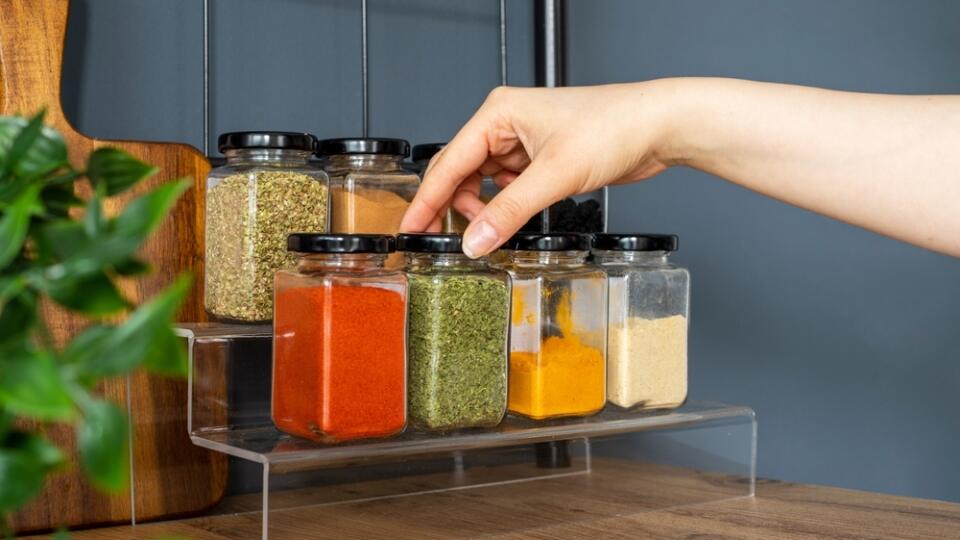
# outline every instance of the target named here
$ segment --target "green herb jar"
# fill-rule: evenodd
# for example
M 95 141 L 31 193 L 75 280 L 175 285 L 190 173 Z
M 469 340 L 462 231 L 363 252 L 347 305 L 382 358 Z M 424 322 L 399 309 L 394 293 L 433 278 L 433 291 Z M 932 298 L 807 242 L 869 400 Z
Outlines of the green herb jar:
M 401 234 L 398 238 L 398 251 L 406 252 L 406 269 L 409 286 L 408 339 L 408 424 L 416 428 L 432 431 L 442 431 L 473 427 L 490 427 L 499 424 L 506 412 L 510 299 L 510 278 L 506 272 L 491 268 L 484 259 L 472 260 L 462 254 L 461 236 L 444 234 Z

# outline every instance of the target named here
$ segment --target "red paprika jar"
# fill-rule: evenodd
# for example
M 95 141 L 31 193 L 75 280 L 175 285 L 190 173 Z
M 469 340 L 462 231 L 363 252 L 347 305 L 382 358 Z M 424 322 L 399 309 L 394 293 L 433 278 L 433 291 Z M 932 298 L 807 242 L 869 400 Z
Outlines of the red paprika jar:
M 303 234 L 289 235 L 287 248 L 298 256 L 297 268 L 277 272 L 275 280 L 272 418 L 278 429 L 291 434 L 325 442 L 388 436 L 402 431 L 406 421 L 406 316 L 407 282 L 402 272 L 383 268 L 387 256 L 395 250 L 395 239 L 389 235 Z

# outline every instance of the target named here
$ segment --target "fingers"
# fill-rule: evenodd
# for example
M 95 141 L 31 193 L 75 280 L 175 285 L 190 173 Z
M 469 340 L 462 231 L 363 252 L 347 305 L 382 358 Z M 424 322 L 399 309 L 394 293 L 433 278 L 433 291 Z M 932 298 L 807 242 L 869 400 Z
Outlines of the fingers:
M 552 204 L 573 193 L 579 181 L 580 170 L 576 165 L 558 157 L 562 153 L 556 152 L 543 152 L 550 155 L 549 159 L 545 156 L 533 161 L 527 169 L 511 182 L 483 208 L 473 219 L 464 234 L 464 253 L 473 258 L 484 256 L 498 247 L 525 224 L 533 215 Z M 466 206 L 467 202 L 460 200 L 460 204 Z
M 443 215 L 458 186 L 487 160 L 489 151 L 486 134 L 484 115 L 482 108 L 460 131 L 442 151 L 437 154 L 428 167 L 423 180 L 401 223 L 400 230 L 404 232 L 416 232 L 425 230 L 434 220 Z
M 470 221 L 482 211 L 485 205 L 479 197 L 482 179 L 478 174 L 475 174 L 460 186 L 454 195 L 452 202 L 452 207 L 454 208 L 469 221 Z

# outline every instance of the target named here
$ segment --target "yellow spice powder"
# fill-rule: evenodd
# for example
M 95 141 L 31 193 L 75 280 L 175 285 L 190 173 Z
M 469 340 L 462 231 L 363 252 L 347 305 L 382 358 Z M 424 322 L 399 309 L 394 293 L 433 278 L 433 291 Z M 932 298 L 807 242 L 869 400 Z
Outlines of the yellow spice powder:
M 542 342 L 540 353 L 524 352 L 511 352 L 510 363 L 508 404 L 510 411 L 536 419 L 573 415 L 586 415 L 601 410 L 605 401 L 605 363 L 602 351 L 585 345 L 576 336 L 565 332 L 564 337 L 551 336 Z

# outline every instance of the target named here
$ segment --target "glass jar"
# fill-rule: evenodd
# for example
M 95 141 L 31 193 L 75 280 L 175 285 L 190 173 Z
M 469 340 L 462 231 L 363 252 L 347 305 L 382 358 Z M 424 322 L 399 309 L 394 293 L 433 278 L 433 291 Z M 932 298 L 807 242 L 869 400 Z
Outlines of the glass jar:
M 447 430 L 472 427 L 492 427 L 500 423 L 506 411 L 507 391 L 507 353 L 510 305 L 510 279 L 506 272 L 489 267 L 484 259 L 471 260 L 462 253 L 462 238 L 457 235 L 429 234 L 403 234 L 398 237 L 398 250 L 406 253 L 406 268 L 409 285 L 408 342 L 408 412 L 410 425 L 427 430 Z
M 565 416 L 586 416 L 600 411 L 605 404 L 606 368 L 605 356 L 607 304 L 606 276 L 599 268 L 587 263 L 590 241 L 588 235 L 519 233 L 505 243 L 506 262 L 502 266 L 510 275 L 513 284 L 511 318 L 509 394 L 508 407 L 510 412 L 537 419 Z
M 429 163 L 433 156 L 445 147 L 447 143 L 430 143 L 416 145 L 412 148 L 411 157 L 413 168 L 421 178 L 425 172 Z
M 547 209 L 537 214 L 524 225 L 521 230 L 525 232 L 564 232 L 587 233 L 591 234 L 602 232 L 606 229 L 606 197 L 605 188 L 566 198 L 552 205 Z M 544 228 L 544 216 L 548 221 Z
M 415 168 L 422 179 L 432 157 L 444 147 L 447 143 L 433 143 L 413 146 L 412 159 Z M 453 234 L 463 234 L 470 221 L 451 206 L 446 213 L 442 225 L 443 232 Z M 480 200 L 486 204 L 500 191 L 491 177 L 482 177 L 478 195 Z
M 687 398 L 687 357 L 689 294 L 689 274 L 687 270 L 670 264 L 667 255 L 677 249 L 678 237 L 672 235 L 602 234 L 596 236 L 593 242 L 595 258 L 608 275 L 609 296 L 608 367 L 607 391 L 609 402 L 623 408 L 672 408 L 681 405 Z
M 406 344 L 407 282 L 402 272 L 384 268 L 387 256 L 394 251 L 394 238 L 386 235 L 343 235 L 295 234 L 290 236 L 288 246 L 298 257 L 296 269 L 277 271 L 275 286 L 272 419 L 280 430 L 302 437 L 328 442 L 392 435 L 403 430 L 406 419 Z
M 320 140 L 316 154 L 323 160 L 324 166 L 331 179 L 332 212 L 331 231 L 338 233 L 350 233 L 395 234 L 399 232 L 400 222 L 419 185 L 419 176 L 403 168 L 402 164 L 410 149 L 409 142 L 399 139 L 369 138 Z
M 316 140 L 313 135 L 302 133 L 274 132 L 235 132 L 222 134 L 218 140 L 218 148 L 226 157 L 226 164 L 211 171 L 207 181 L 205 224 L 205 308 L 212 316 L 219 319 L 246 322 L 269 321 L 272 313 L 272 287 L 275 270 L 295 264 L 295 257 L 286 250 L 287 235 L 294 232 L 324 232 L 328 230 L 328 177 L 320 168 L 310 163 Z

